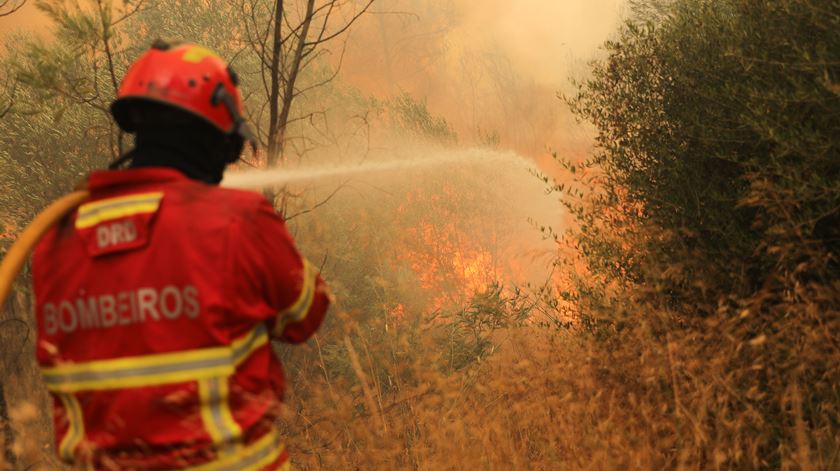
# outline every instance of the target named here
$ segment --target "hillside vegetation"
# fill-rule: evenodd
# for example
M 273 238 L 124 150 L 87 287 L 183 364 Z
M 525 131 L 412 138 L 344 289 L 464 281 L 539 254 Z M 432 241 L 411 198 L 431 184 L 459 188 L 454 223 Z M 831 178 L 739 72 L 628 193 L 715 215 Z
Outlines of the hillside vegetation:
M 543 284 L 512 284 L 494 268 L 501 253 L 489 249 L 510 234 L 495 218 L 507 197 L 490 179 L 453 173 L 415 177 L 426 186 L 418 192 L 402 184 L 381 187 L 382 199 L 316 207 L 305 195 L 281 200 L 291 222 L 301 247 L 322 266 L 340 301 L 320 333 L 303 348 L 277 347 L 286 368 L 290 390 L 281 426 L 299 469 L 738 469 L 831 470 L 840 468 L 840 2 L 832 0 L 652 0 L 632 2 L 632 13 L 574 93 L 558 102 L 595 127 L 597 145 L 588 160 L 556 156 L 565 175 L 543 180 L 573 220 L 568 230 L 537 223 L 554 247 L 551 278 Z M 67 103 L 59 117 L 42 92 L 56 78 L 38 57 L 49 51 L 30 46 L 7 58 L 18 75 L 15 112 L 0 120 L 0 206 L 10 237 L 40 204 L 59 193 L 85 168 L 99 166 L 114 146 L 105 119 L 82 103 Z M 424 143 L 452 149 L 464 144 L 443 118 L 432 115 L 421 100 L 405 95 L 389 100 L 368 99 L 337 83 L 301 105 L 301 117 L 323 96 L 335 121 L 364 114 L 377 142 Z M 19 366 L 2 374 L 26 390 L 9 393 L 17 462 L 49 470 L 47 439 L 26 425 L 47 423 L 32 365 L 4 350 L 21 342 L 23 328 L 1 324 L 4 356 Z M 43 143 L 83 157 L 51 179 L 46 177 L 58 156 L 38 156 Z M 28 293 L 22 285 L 14 305 L 17 324 L 31 324 Z M 371 136 L 351 136 L 348 154 L 370 144 Z M 325 64 L 304 79 L 316 81 L 330 70 Z M 160 21 L 167 16 L 149 9 L 143 21 Z M 244 71 L 244 81 L 258 87 L 258 77 Z M 314 133 L 303 119 L 297 132 Z
M 569 177 L 552 187 L 578 222 L 567 234 L 543 229 L 558 241 L 557 277 L 552 285 L 526 293 L 487 291 L 454 316 L 452 324 L 410 324 L 400 324 L 382 339 L 374 334 L 376 322 L 342 324 L 362 360 L 334 371 L 320 349 L 313 350 L 308 381 L 298 382 L 290 426 L 304 454 L 299 460 L 312 468 L 500 469 L 834 469 L 840 466 L 840 316 L 838 233 L 840 208 L 840 4 L 814 1 L 683 1 L 639 4 L 617 38 L 606 45 L 607 58 L 594 64 L 592 75 L 566 103 L 598 129 L 597 151 L 588 162 L 571 162 L 558 155 Z M 434 334 L 436 327 L 446 334 L 444 345 L 456 345 L 474 360 L 453 371 L 450 358 Z M 356 390 L 356 402 L 339 392 Z M 491 346 L 477 351 L 477 338 Z

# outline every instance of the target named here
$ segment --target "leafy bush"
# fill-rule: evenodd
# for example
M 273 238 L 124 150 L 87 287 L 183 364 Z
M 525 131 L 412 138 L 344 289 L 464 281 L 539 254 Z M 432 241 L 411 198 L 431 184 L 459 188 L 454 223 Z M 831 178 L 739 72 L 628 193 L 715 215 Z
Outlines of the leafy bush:
M 440 351 L 444 352 L 446 371 L 456 371 L 483 360 L 493 353 L 498 346 L 494 334 L 505 329 L 521 326 L 528 318 L 533 304 L 521 292 L 505 293 L 500 283 L 493 283 L 483 292 L 476 293 L 467 306 L 440 317 L 445 322 L 439 327 L 442 332 Z
M 448 144 L 457 143 L 458 137 L 455 131 L 451 129 L 449 123 L 443 118 L 435 116 L 429 111 L 425 102 L 418 100 L 407 94 L 403 94 L 385 102 L 385 108 L 391 117 L 394 126 L 420 137 L 437 142 Z
M 576 183 L 556 186 L 579 223 L 570 240 L 581 255 L 584 269 L 569 262 L 571 286 L 563 300 L 576 305 L 580 327 L 594 335 L 599 386 L 623 396 L 633 410 L 632 426 L 658 439 L 647 447 L 657 467 L 831 469 L 838 466 L 838 395 L 840 350 L 835 340 L 840 332 L 837 227 L 840 205 L 840 29 L 840 3 L 803 0 L 679 0 L 659 3 L 640 12 L 607 47 L 608 57 L 595 65 L 593 75 L 568 102 L 580 116 L 593 122 L 598 129 L 598 151 L 592 161 L 566 164 Z

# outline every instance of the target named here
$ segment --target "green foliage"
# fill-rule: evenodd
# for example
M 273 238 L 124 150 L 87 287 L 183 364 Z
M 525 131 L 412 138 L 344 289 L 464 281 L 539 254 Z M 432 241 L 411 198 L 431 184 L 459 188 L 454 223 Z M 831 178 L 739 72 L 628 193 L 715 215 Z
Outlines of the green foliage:
M 814 1 L 788 0 L 780 2 L 759 0 L 718 2 L 687 0 L 672 3 L 666 11 L 630 22 L 615 42 L 608 43 L 609 59 L 595 65 L 592 79 L 581 86 L 579 95 L 569 100 L 575 112 L 597 125 L 600 152 L 587 166 L 602 169 L 605 185 L 594 204 L 611 210 L 585 222 L 582 249 L 600 258 L 598 272 L 612 266 L 614 275 L 640 276 L 636 258 L 626 249 L 601 245 L 600 230 L 628 230 L 648 222 L 665 231 L 665 236 L 649 240 L 650 252 L 664 263 L 683 263 L 692 280 L 704 283 L 705 288 L 725 291 L 738 284 L 740 293 L 748 293 L 765 281 L 767 270 L 783 261 L 767 251 L 769 240 L 782 233 L 829 244 L 831 258 L 837 258 L 834 224 L 840 204 L 840 114 L 840 98 L 833 87 L 840 79 L 840 45 L 838 5 Z M 784 208 L 776 206 L 768 192 L 785 193 Z
M 128 40 L 124 34 L 117 34 L 117 27 L 130 25 L 127 20 L 135 10 L 134 2 L 114 2 L 107 5 L 85 1 L 83 7 L 56 0 L 37 1 L 37 6 L 53 21 L 55 38 L 48 39 L 10 38 L 9 54 L 2 58 L 2 65 L 14 87 L 9 112 L 0 122 L 0 164 L 3 170 L 0 180 L 0 205 L 5 209 L 2 222 L 20 230 L 32 216 L 49 201 L 70 190 L 93 169 L 102 168 L 124 148 L 123 138 L 112 122 L 108 108 L 115 96 L 119 78 L 123 74 L 131 59 L 124 51 Z
M 386 109 L 390 112 L 394 124 L 400 128 L 408 131 L 418 136 L 442 143 L 453 144 L 457 142 L 458 136 L 444 118 L 433 116 L 428 109 L 425 101 L 419 101 L 410 95 L 403 94 L 386 102 Z
M 608 58 L 595 64 L 592 76 L 568 102 L 578 115 L 596 124 L 598 151 L 594 158 L 584 163 L 564 162 L 573 182 L 554 186 L 579 223 L 569 239 L 582 256 L 585 268 L 559 260 L 571 270 L 571 288 L 561 300 L 576 306 L 580 327 L 595 339 L 603 369 L 600 373 L 603 387 L 632 398 L 645 398 L 638 407 L 652 409 L 671 402 L 652 418 L 639 419 L 650 427 L 663 427 L 677 435 L 674 444 L 657 450 L 663 467 L 695 467 L 832 469 L 837 466 L 838 435 L 837 386 L 840 382 L 840 350 L 832 339 L 840 334 L 838 279 L 840 270 L 840 102 L 840 3 L 812 0 L 674 0 L 641 7 L 616 40 L 607 44 Z
M 492 283 L 485 291 L 477 293 L 464 308 L 440 317 L 445 321 L 439 329 L 442 330 L 441 349 L 444 353 L 444 363 L 449 371 L 457 371 L 481 361 L 494 352 L 498 346 L 498 339 L 493 338 L 496 331 L 521 326 L 529 316 L 533 305 L 530 300 L 519 291 L 507 294 L 499 283 Z

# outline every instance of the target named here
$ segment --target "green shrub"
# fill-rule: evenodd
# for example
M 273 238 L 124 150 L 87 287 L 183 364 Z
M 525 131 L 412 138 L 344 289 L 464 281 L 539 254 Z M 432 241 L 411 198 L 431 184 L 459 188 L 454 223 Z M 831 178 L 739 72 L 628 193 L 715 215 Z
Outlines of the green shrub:
M 585 269 L 572 271 L 564 300 L 576 306 L 579 326 L 594 339 L 599 387 L 632 400 L 627 405 L 647 412 L 629 419 L 648 432 L 668 438 L 652 448 L 657 462 L 666 467 L 832 469 L 838 466 L 840 415 L 837 408 L 840 352 L 836 339 L 840 331 L 840 268 L 838 264 L 840 205 L 840 3 L 811 0 L 677 0 L 640 11 L 606 47 L 609 56 L 594 65 L 592 78 L 579 86 L 579 93 L 567 100 L 579 116 L 596 124 L 598 152 L 588 163 L 564 162 L 575 183 L 555 186 L 578 222 L 569 239 L 580 252 Z

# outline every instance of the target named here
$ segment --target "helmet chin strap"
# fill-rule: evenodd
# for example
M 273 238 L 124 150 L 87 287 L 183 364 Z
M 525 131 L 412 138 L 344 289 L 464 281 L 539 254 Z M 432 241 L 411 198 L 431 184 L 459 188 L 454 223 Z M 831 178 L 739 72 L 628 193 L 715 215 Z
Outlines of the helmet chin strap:
M 231 133 L 239 136 L 250 144 L 253 152 L 256 153 L 258 146 L 257 138 L 244 118 L 239 112 L 233 97 L 227 92 L 222 83 L 219 83 L 214 92 L 211 99 L 211 105 L 216 106 L 223 104 L 231 116 L 234 123 L 234 127 Z

